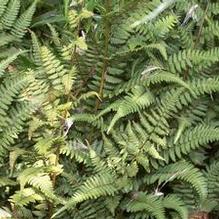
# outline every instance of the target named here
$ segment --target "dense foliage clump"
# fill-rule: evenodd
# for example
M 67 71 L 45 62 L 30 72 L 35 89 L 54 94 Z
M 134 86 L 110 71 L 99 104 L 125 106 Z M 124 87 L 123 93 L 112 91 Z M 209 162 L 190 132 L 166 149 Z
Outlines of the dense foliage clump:
M 0 55 L 0 100 L 0 166 L 0 217 L 26 218 L 107 219 L 115 218 L 152 219 L 186 219 L 193 215 L 211 215 L 215 218 L 219 210 L 219 163 L 218 159 L 219 121 L 219 101 L 218 97 L 219 85 L 218 67 L 219 57 L 219 2 L 212 0 L 207 1 L 147 0 L 134 1 L 109 0 L 47 1 L 0 0 L 0 45 L 2 49 Z

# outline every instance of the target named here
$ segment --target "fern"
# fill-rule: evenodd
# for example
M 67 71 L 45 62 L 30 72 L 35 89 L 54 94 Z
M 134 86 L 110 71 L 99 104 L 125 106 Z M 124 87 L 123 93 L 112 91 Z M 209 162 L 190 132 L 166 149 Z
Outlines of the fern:
M 63 211 L 73 206 L 78 203 L 88 199 L 95 198 L 102 196 L 109 195 L 114 195 L 117 190 L 117 189 L 114 184 L 114 178 L 108 174 L 100 174 L 102 175 L 97 175 L 90 178 L 86 181 L 84 183 L 80 188 L 80 190 L 76 192 L 70 200 L 66 203 L 65 207 L 62 208 L 55 214 L 52 216 L 54 217 L 59 214 Z
M 18 58 L 18 56 L 24 53 L 24 51 L 19 51 L 21 52 L 18 52 L 10 57 L 9 57 L 6 59 L 1 61 L 0 66 L 0 73 L 1 77 L 5 72 L 5 69 L 14 61 Z
M 2 173 L 0 179 L 0 195 L 3 205 L 8 207 L 13 216 L 21 218 L 113 218 L 149 219 L 179 218 L 186 219 L 198 211 L 218 214 L 217 170 L 218 148 L 218 101 L 219 79 L 217 74 L 219 57 L 218 42 L 218 3 L 212 0 L 207 3 L 203 1 L 143 1 L 70 1 L 60 2 L 60 9 L 56 2 L 52 5 L 41 2 L 40 7 L 36 7 L 37 1 L 30 3 L 16 0 L 2 1 L 0 8 L 0 21 L 1 26 L 0 45 L 3 51 L 0 55 L 0 96 L 1 100 L 0 109 L 0 153 Z M 34 13 L 37 9 L 37 14 L 34 32 L 28 29 Z M 32 41 L 27 37 L 22 41 L 27 29 L 30 33 Z M 42 15 L 41 8 L 51 12 Z
M 19 206 L 26 206 L 30 203 L 32 202 L 41 201 L 43 199 L 40 195 L 36 194 L 34 190 L 30 188 L 26 188 L 26 189 L 19 191 L 17 193 L 10 197 L 10 202 L 14 203 Z
M 170 196 L 166 196 L 162 201 L 163 201 L 164 208 L 172 209 L 177 212 L 177 213 L 180 217 L 181 219 L 188 218 L 188 212 L 186 207 L 183 201 L 181 200 L 177 197 L 173 195 L 168 195 Z
M 10 1 L 5 13 L 4 14 L 2 18 L 2 22 L 1 22 L 4 29 L 10 29 L 15 21 L 19 12 L 20 6 L 20 0 L 11 1 L 13 0 Z
M 199 170 L 194 168 L 189 164 L 185 162 L 180 162 L 178 163 L 171 164 L 163 168 L 161 168 L 161 174 L 159 174 L 159 170 L 149 178 L 149 183 L 154 183 L 157 179 L 158 181 L 158 185 L 160 185 L 164 182 L 169 182 L 175 179 L 178 179 L 186 182 L 190 184 L 196 191 L 199 195 L 200 199 L 204 200 L 207 194 L 207 188 L 205 179 L 202 174 L 198 171 Z M 171 171 L 174 170 L 174 172 Z
M 136 87 L 136 89 L 133 89 L 133 95 L 128 96 L 124 98 L 124 101 L 118 101 L 118 103 L 114 103 L 113 106 L 111 106 L 99 114 L 102 115 L 111 110 L 112 109 L 118 109 L 117 113 L 116 114 L 112 120 L 110 124 L 107 132 L 109 132 L 112 128 L 117 120 L 129 114 L 144 108 L 151 104 L 153 101 L 153 96 L 149 93 L 151 92 L 144 92 L 144 89 L 140 87 Z
M 218 188 L 217 190 L 218 184 L 218 167 L 217 169 L 218 165 L 218 162 L 214 162 L 216 163 L 213 163 L 208 167 L 207 171 L 208 187 L 208 198 L 213 201 L 215 202 L 219 202 L 217 201 L 218 199 Z M 218 208 L 218 203 L 217 206 Z
M 137 194 L 137 198 L 135 198 L 135 200 L 129 202 L 126 207 L 128 212 L 146 211 L 147 212 L 152 216 L 157 219 L 163 219 L 165 218 L 164 213 L 164 209 L 158 198 L 150 195 L 147 195 L 141 192 Z
M 35 0 L 31 6 L 27 9 L 27 11 L 22 14 L 15 23 L 12 30 L 12 35 L 19 39 L 23 37 L 25 33 L 31 22 L 33 14 L 34 14 L 36 7 L 37 0 Z
M 176 157 L 182 158 L 183 154 L 187 154 L 193 150 L 198 148 L 201 146 L 206 145 L 206 143 L 216 141 L 214 140 L 218 140 L 217 138 L 218 134 L 218 130 L 217 128 L 213 126 L 213 127 L 206 125 L 199 125 L 191 129 L 190 131 L 189 129 L 184 133 L 182 137 L 180 137 L 178 143 L 176 143 L 174 144 L 176 145 L 169 149 L 168 154 L 172 160 L 176 160 Z M 163 156 L 168 160 L 167 153 L 166 155 L 165 151 Z

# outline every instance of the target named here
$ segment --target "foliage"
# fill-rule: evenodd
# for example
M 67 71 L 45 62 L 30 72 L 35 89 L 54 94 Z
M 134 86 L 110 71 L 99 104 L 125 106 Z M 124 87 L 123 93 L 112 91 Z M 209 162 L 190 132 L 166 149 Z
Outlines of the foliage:
M 29 6 L 18 0 L 3 0 L 0 9 L 1 31 L 0 40 L 2 49 L 0 67 L 0 93 L 1 98 L 0 111 L 0 155 L 2 171 L 0 177 L 0 214 L 9 214 L 16 218 L 134 218 L 153 218 L 157 219 L 174 218 L 187 219 L 189 214 L 199 211 L 217 214 L 219 209 L 217 148 L 219 137 L 218 98 L 219 84 L 218 69 L 219 53 L 218 40 L 219 32 L 218 24 L 219 6 L 215 1 L 178 1 L 170 0 L 136 1 L 132 0 L 124 1 L 111 0 L 101 1 L 55 1 L 53 7 L 50 1 L 35 1 Z M 32 30 L 28 29 L 36 9 Z M 27 29 L 30 34 L 22 41 Z M 48 9 L 48 14 L 40 12 Z

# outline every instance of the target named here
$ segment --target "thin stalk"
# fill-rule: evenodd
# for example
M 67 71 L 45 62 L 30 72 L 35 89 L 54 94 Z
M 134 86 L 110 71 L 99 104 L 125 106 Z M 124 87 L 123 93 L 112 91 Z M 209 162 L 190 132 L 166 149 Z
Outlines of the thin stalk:
M 196 49 L 199 43 L 202 32 L 205 19 L 207 12 L 209 8 L 209 0 L 206 7 L 206 8 L 204 12 L 204 14 L 199 28 L 196 38 L 195 43 L 193 48 Z M 187 79 L 189 74 L 189 69 L 187 69 L 184 74 L 184 79 Z
M 12 212 L 14 219 L 19 219 L 17 212 L 16 206 L 14 205 L 12 205 Z
M 194 47 L 196 48 L 199 42 L 202 32 L 205 19 L 205 18 L 207 14 L 207 12 L 209 8 L 209 0 L 206 7 L 206 8 L 204 12 L 204 14 L 200 25 L 196 39 L 195 46 Z
M 109 51 L 109 44 L 111 29 L 111 24 L 108 17 L 106 15 L 105 17 L 105 31 L 104 36 L 105 34 L 104 51 L 104 60 L 101 77 L 101 80 L 98 94 L 99 94 L 100 99 L 103 99 L 103 94 L 104 84 L 107 74 L 108 61 Z M 111 10 L 112 5 L 112 1 L 111 0 L 107 0 L 106 3 L 106 14 L 108 14 Z M 95 113 L 98 110 L 101 102 L 97 98 L 95 109 Z

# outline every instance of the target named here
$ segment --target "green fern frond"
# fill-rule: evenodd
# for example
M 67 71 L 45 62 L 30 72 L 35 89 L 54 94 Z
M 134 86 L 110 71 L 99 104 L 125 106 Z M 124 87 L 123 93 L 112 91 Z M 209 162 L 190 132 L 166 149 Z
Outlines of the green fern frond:
M 150 72 L 150 68 L 150 67 L 144 70 L 140 76 L 140 74 L 136 77 L 134 77 L 127 82 L 123 83 L 120 85 L 116 86 L 114 91 L 112 92 L 111 93 L 109 97 L 116 96 L 117 96 L 123 92 L 127 92 L 132 89 L 133 89 L 134 86 L 138 85 L 142 85 L 148 87 L 149 87 L 153 85 L 159 84 L 163 82 L 170 83 L 175 83 L 188 89 L 191 90 L 191 89 L 187 83 L 181 79 L 178 75 L 170 73 L 166 71 L 161 70 L 157 70 L 154 72 Z M 154 68 L 152 67 L 151 67 L 152 70 Z
M 21 39 L 25 34 L 31 22 L 33 14 L 34 14 L 36 8 L 36 4 L 38 0 L 34 0 L 31 6 L 19 17 L 13 26 L 13 28 L 11 32 L 13 36 L 17 38 L 17 39 Z
M 219 13 L 219 3 L 217 2 L 213 2 L 209 3 L 209 11 L 207 12 L 214 14 L 214 15 L 218 15 Z
M 74 30 L 75 30 L 76 26 L 77 27 L 79 20 L 77 14 L 78 13 L 74 10 L 70 10 L 68 14 L 68 21 L 71 29 Z
M 206 27 L 203 29 L 203 33 L 205 38 L 209 40 L 210 39 L 215 36 L 218 37 L 219 37 L 219 22 L 217 21 L 213 23 L 211 23 Z M 208 34 L 211 33 L 211 35 Z
M 212 142 L 218 140 L 218 137 L 219 129 L 213 126 L 202 124 L 201 124 L 186 130 L 181 136 L 177 142 L 168 149 L 168 153 L 164 151 L 164 152 L 163 156 L 167 162 L 171 157 L 171 160 L 175 161 L 177 157 L 180 158 L 184 155 L 188 154 L 193 150 L 205 145 L 210 142 Z
M 87 179 L 82 185 L 79 189 L 74 195 L 69 202 L 69 204 L 75 204 L 81 202 L 90 198 L 96 198 L 101 196 L 112 195 L 116 193 L 119 188 L 116 187 L 114 182 L 114 177 L 111 175 L 107 173 L 100 173 L 102 174 L 98 174 L 92 177 Z
M 4 60 L 0 62 L 0 76 L 2 76 L 4 74 L 5 70 L 13 61 L 17 59 L 18 56 L 26 52 L 24 51 L 20 51 L 16 53 Z
M 84 147 L 85 147 L 82 143 L 75 141 L 71 142 L 70 141 L 67 145 L 63 146 L 61 146 L 60 150 L 60 154 L 62 154 L 68 157 L 70 157 L 70 159 L 75 159 L 77 162 L 86 164 L 90 163 L 89 153 L 86 151 Z
M 60 45 L 60 39 L 57 32 L 54 27 L 50 24 L 47 24 L 50 30 L 52 36 L 51 36 L 54 43 L 57 47 L 60 47 L 61 43 Z
M 49 173 L 45 172 L 45 169 L 41 167 L 31 167 L 24 170 L 20 173 L 18 177 L 18 181 L 20 182 L 21 190 L 22 191 L 27 184 L 31 185 L 34 188 L 40 191 L 43 195 L 52 200 L 59 201 L 60 201 L 56 196 L 54 193 L 53 186 L 52 182 L 50 178 Z
M 142 25 L 153 20 L 154 19 L 161 13 L 169 7 L 174 3 L 175 3 L 176 0 L 168 0 L 168 1 L 160 3 L 160 2 L 156 4 L 157 6 L 154 10 L 150 12 L 150 13 L 139 20 L 134 22 L 134 23 L 131 24 L 131 27 L 134 28 L 140 25 Z
M 168 58 L 168 62 L 169 66 L 168 67 L 170 72 L 175 73 L 180 73 L 188 68 L 193 68 L 198 66 L 198 70 L 200 70 L 203 68 L 210 67 L 212 64 L 217 62 L 219 58 L 219 49 L 217 48 L 212 49 L 207 51 L 191 50 L 192 49 L 180 51 L 178 54 L 174 54 Z
M 28 168 L 21 172 L 21 174 L 19 174 L 18 180 L 20 183 L 21 189 L 24 189 L 25 185 L 27 184 L 30 179 L 36 175 L 41 174 L 43 173 L 43 169 L 40 167 L 31 167 L 33 168 Z
M 207 169 L 206 175 L 208 182 L 208 198 L 213 201 L 216 201 L 218 204 L 219 196 L 218 188 L 219 176 L 219 162 L 213 162 Z
M 104 114 L 112 110 L 116 110 L 117 111 L 110 124 L 107 131 L 108 134 L 118 120 L 123 117 L 131 113 L 133 113 L 139 111 L 139 110 L 149 106 L 152 102 L 153 104 L 154 99 L 153 95 L 148 91 L 147 91 L 142 87 L 138 86 L 140 87 L 136 87 L 132 92 L 134 92 L 128 96 L 125 97 L 124 100 L 120 100 L 114 103 L 99 114 L 99 116 Z
M 0 132 L 0 135 L 2 140 L 0 143 L 0 148 L 1 148 L 0 152 L 0 156 L 3 156 L 6 151 L 8 150 L 11 145 L 15 143 L 15 139 L 18 139 L 19 135 L 22 131 L 23 130 L 22 128 L 27 120 L 28 120 L 30 115 L 33 111 L 33 108 L 28 104 L 19 104 L 15 106 L 9 111 L 8 116 L 9 117 L 4 120 L 1 121 L 5 123 L 3 123 L 1 128 L 3 128 L 3 131 Z M 13 122 L 16 121 L 16 123 Z
M 43 199 L 43 197 L 38 194 L 34 191 L 34 189 L 29 188 L 25 188 L 25 189 L 18 191 L 13 195 L 10 197 L 9 201 L 17 206 L 24 207 L 22 206 L 27 206 L 29 203 L 38 201 L 42 201 Z
M 192 30 L 188 30 L 183 28 L 181 28 L 177 31 L 179 31 L 179 38 L 182 45 L 183 49 L 186 49 L 194 46 L 194 43 L 192 39 Z
M 61 90 L 62 90 L 62 77 L 66 74 L 66 70 L 59 60 L 58 60 L 48 48 L 44 47 L 42 47 L 41 50 L 41 55 L 43 67 L 43 69 L 48 76 L 48 79 L 54 89 Z
M 9 0 L 1 0 L 0 3 L 0 18 L 2 16 L 6 8 L 7 4 Z
M 93 166 L 96 173 L 102 173 L 100 172 L 107 173 L 107 172 L 110 173 L 109 168 L 107 165 L 107 164 L 104 160 L 100 158 L 94 150 L 90 150 L 90 155 L 91 163 Z
M 2 18 L 1 19 L 2 24 L 4 29 L 11 29 L 12 26 L 16 19 L 19 12 L 20 6 L 20 0 L 10 0 L 9 4 Z
M 77 204 L 85 200 L 91 199 L 95 199 L 101 196 L 112 195 L 113 195 L 117 192 L 119 188 L 116 188 L 115 181 L 114 177 L 111 175 L 107 173 L 103 173 L 95 175 L 89 178 L 80 186 L 78 191 L 75 192 L 75 193 L 71 199 L 66 203 L 64 207 L 63 207 L 59 210 L 53 215 L 53 218 L 61 213 L 66 210 L 71 208 Z
M 169 15 L 163 18 L 158 20 L 154 25 L 154 29 L 153 31 L 155 32 L 155 36 L 158 37 L 165 37 L 165 35 L 167 35 L 175 26 L 178 22 L 178 18 L 174 15 L 170 14 L 172 15 Z
M 176 179 L 183 181 L 190 184 L 192 188 L 196 191 L 199 196 L 200 200 L 204 200 L 207 196 L 207 183 L 205 178 L 203 174 L 196 168 L 191 164 L 187 162 L 183 161 L 179 162 L 177 162 L 173 164 L 170 164 L 164 167 L 157 170 L 156 172 L 146 179 L 147 180 L 149 184 L 153 184 L 154 182 L 158 181 L 158 185 L 162 185 L 162 183 L 166 182 L 164 183 L 170 182 Z
M 56 139 L 52 138 L 51 139 L 45 138 L 47 139 L 42 139 L 37 142 L 34 146 L 35 150 L 39 153 L 37 154 L 46 155 L 48 153 L 49 153 L 50 150 Z
M 71 91 L 74 84 L 76 80 L 77 71 L 75 67 L 76 66 L 72 66 L 72 67 L 67 74 L 64 75 L 62 79 L 62 82 L 64 86 L 65 90 L 65 94 L 69 94 Z M 77 103 L 73 104 L 76 106 L 77 106 Z
M 0 187 L 9 186 L 15 186 L 17 183 L 14 181 L 6 177 L 0 177 Z
M 175 195 L 171 195 L 167 196 L 162 199 L 162 203 L 164 207 L 164 208 L 171 209 L 177 212 L 181 219 L 187 219 L 188 217 L 188 212 L 187 207 L 186 207 L 184 202 Z
M 35 33 L 31 31 L 32 45 L 33 49 L 32 47 L 32 51 L 34 62 L 37 66 L 41 66 L 42 62 L 41 58 L 41 54 L 40 49 L 41 51 L 41 46 Z
M 0 46 L 5 46 L 14 41 L 15 41 L 15 37 L 9 34 L 3 33 L 1 33 L 0 36 Z M 1 54 L 2 57 L 7 57 L 8 55 Z
M 48 197 L 46 198 L 52 199 L 56 199 L 55 195 L 54 194 L 52 182 L 49 176 L 45 174 L 40 174 L 42 175 L 35 176 L 29 179 L 28 184 L 33 186 L 33 188 L 39 189 L 42 194 L 44 194 L 44 195 Z
M 60 5 L 65 14 L 58 10 L 53 11 L 53 5 L 41 3 L 36 9 L 36 0 L 26 9 L 20 0 L 0 0 L 0 30 L 0 45 L 2 49 L 0 56 L 0 72 L 1 76 L 0 93 L 0 163 L 2 170 L 0 181 L 0 199 L 4 207 L 9 200 L 11 210 L 17 218 L 43 218 L 92 219 L 100 218 L 161 219 L 169 218 L 180 219 L 188 219 L 188 211 L 219 211 L 218 179 L 218 152 L 217 147 L 219 138 L 218 105 L 219 77 L 217 77 L 219 56 L 218 41 L 218 4 L 215 0 L 201 1 L 152 0 L 106 1 L 88 1 L 90 2 L 64 0 Z M 31 43 L 28 36 L 23 44 L 20 40 L 28 29 L 35 10 L 38 10 L 36 22 L 48 24 L 45 30 L 34 24 L 34 33 L 30 31 L 32 39 L 32 55 L 23 55 L 14 62 L 21 52 L 19 48 L 28 48 Z M 41 9 L 50 11 L 42 14 Z M 32 66 L 30 70 L 23 69 Z M 95 15 L 87 9 L 94 11 Z M 188 23 L 184 21 L 189 17 Z
M 140 192 L 135 195 L 136 196 L 138 197 L 135 197 L 124 206 L 127 211 L 129 212 L 133 212 L 144 211 L 148 213 L 149 213 L 149 215 L 157 219 L 165 219 L 164 209 L 161 202 L 157 197 L 152 195 L 148 195 L 142 192 Z
M 1 122 L 2 120 L 1 126 L 6 125 L 8 125 L 4 122 L 6 122 L 7 118 L 5 118 L 6 114 L 6 112 L 9 108 L 9 107 L 13 100 L 24 87 L 28 84 L 30 77 L 18 77 L 16 78 L 10 78 L 6 80 L 5 80 L 4 84 L 2 84 L 0 88 L 1 92 L 1 97 L 0 114 Z

